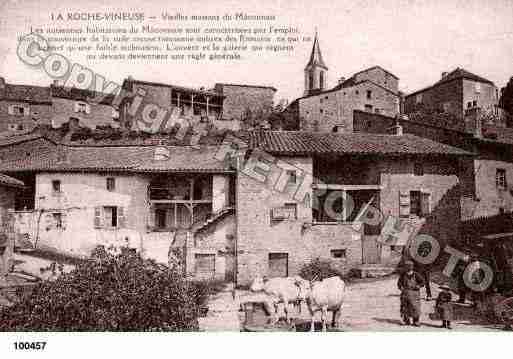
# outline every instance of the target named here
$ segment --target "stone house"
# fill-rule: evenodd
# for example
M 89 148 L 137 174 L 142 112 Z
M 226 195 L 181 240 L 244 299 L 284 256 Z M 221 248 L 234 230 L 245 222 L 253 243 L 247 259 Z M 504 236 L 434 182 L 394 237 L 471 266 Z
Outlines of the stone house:
M 352 118 L 354 110 L 363 110 L 374 113 L 379 113 L 391 116 L 398 114 L 400 110 L 400 94 L 398 90 L 399 78 L 390 72 L 379 66 L 374 66 L 354 74 L 348 79 L 341 77 L 337 85 L 329 89 L 326 86 L 328 69 L 323 60 L 316 34 L 309 62 L 305 68 L 305 91 L 303 96 L 291 102 L 284 113 L 294 116 L 300 130 L 330 132 L 352 132 Z
M 125 79 L 122 86 L 123 90 L 133 94 L 121 102 L 120 109 L 121 126 L 125 128 L 133 128 L 134 124 L 144 116 L 144 108 L 151 108 L 155 105 L 166 112 L 163 118 L 164 124 L 154 131 L 164 131 L 184 119 L 213 124 L 216 128 L 236 131 L 241 128 L 241 120 L 249 113 L 260 116 L 271 110 L 273 106 L 273 99 L 276 89 L 272 87 L 241 84 L 216 83 L 213 89 L 198 89 L 166 84 L 136 80 L 130 77 Z M 141 103 L 135 110 L 132 106 L 134 98 L 138 94 L 143 98 Z
M 11 134 L 30 131 L 39 123 L 49 124 L 51 120 L 52 106 L 52 100 L 50 90 L 48 87 L 12 84 L 7 83 L 3 77 L 0 77 L 0 133 Z
M 246 140 L 250 148 L 257 148 L 264 151 L 255 161 L 249 160 L 243 170 L 238 173 L 236 190 L 238 283 L 246 284 L 257 275 L 280 276 L 297 274 L 302 265 L 315 258 L 327 260 L 344 272 L 365 265 L 384 264 L 398 260 L 403 247 L 381 246 L 377 239 L 384 221 L 391 216 L 405 222 L 419 223 L 420 231 L 446 243 L 458 237 L 458 222 L 460 210 L 459 160 L 469 156 L 468 152 L 411 135 L 337 134 L 268 131 L 250 133 Z M 370 206 L 376 208 L 382 216 L 381 221 L 366 223 L 361 219 Z
M 277 90 L 273 87 L 269 86 L 264 86 L 241 84 L 215 83 L 214 90 L 224 96 L 222 119 L 226 121 L 240 121 L 247 115 L 248 111 L 253 115 L 260 116 L 264 115 L 270 112 L 273 107 L 274 96 Z
M 444 242 L 458 236 L 456 219 L 460 217 L 460 186 L 459 161 L 471 155 L 466 151 L 398 131 L 396 135 L 316 133 L 307 132 L 252 131 L 238 133 L 223 140 L 197 147 L 165 144 L 160 141 L 143 144 L 76 143 L 72 141 L 56 141 L 44 135 L 21 136 L 0 142 L 0 171 L 25 182 L 25 190 L 15 201 L 17 231 L 28 235 L 37 245 L 76 255 L 87 255 L 94 246 L 127 243 L 149 257 L 167 263 L 170 247 L 185 252 L 184 263 L 187 274 L 197 278 L 235 279 L 239 285 L 248 284 L 256 275 L 281 276 L 297 274 L 302 265 L 315 258 L 326 259 L 345 272 L 362 265 L 394 262 L 402 248 L 381 247 L 378 238 L 383 221 L 389 217 L 421 224 L 421 230 Z M 372 205 L 381 214 L 380 221 L 370 224 L 362 220 Z M 236 144 L 242 144 L 234 155 Z
M 114 122 L 119 120 L 118 109 L 113 105 L 114 95 L 110 94 L 97 94 L 91 91 L 74 88 L 69 88 L 59 85 L 59 83 L 53 83 L 50 88 L 52 98 L 51 119 L 53 127 L 58 127 L 62 124 L 68 122 L 70 118 L 74 118 L 78 119 L 81 125 L 94 129 L 98 126 L 111 126 Z
M 404 109 L 404 113 L 409 114 L 424 108 L 433 109 L 452 114 L 458 119 L 463 120 L 467 112 L 478 108 L 483 112 L 499 115 L 498 101 L 499 103 L 499 91 L 492 81 L 472 73 L 462 68 L 457 68 L 451 72 L 443 72 L 441 78 L 434 84 L 426 88 L 414 92 L 405 96 Z
M 400 124 L 403 128 L 404 132 L 463 149 L 469 152 L 475 153 L 474 158 L 469 158 L 461 161 L 462 203 L 462 220 L 480 217 L 486 217 L 513 211 L 513 193 L 510 186 L 513 180 L 513 133 L 512 129 L 491 124 L 483 124 L 475 114 L 471 117 L 466 116 L 466 126 L 444 126 L 426 115 L 409 118 L 405 117 L 393 118 L 381 115 L 371 114 L 360 111 L 355 111 L 354 120 L 354 132 L 379 133 L 388 133 L 393 126 Z

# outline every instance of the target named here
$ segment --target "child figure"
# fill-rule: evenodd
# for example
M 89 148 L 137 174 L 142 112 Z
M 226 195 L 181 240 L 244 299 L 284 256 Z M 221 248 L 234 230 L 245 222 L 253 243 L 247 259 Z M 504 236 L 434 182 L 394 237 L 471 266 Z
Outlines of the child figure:
M 441 291 L 438 296 L 436 300 L 435 309 L 439 314 L 442 320 L 442 328 L 452 329 L 451 326 L 451 320 L 453 320 L 453 308 L 451 303 L 452 295 L 450 291 L 450 287 L 445 285 L 440 286 Z

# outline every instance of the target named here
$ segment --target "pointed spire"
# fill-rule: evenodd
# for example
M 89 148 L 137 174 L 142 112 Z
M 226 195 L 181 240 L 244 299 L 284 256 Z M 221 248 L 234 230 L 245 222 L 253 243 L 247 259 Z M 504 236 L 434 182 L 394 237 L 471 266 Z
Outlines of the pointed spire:
M 306 70 L 307 69 L 314 66 L 318 66 L 323 68 L 327 70 L 328 69 L 323 60 L 319 45 L 317 27 L 315 30 L 315 34 L 314 41 L 311 54 L 309 61 L 306 66 Z

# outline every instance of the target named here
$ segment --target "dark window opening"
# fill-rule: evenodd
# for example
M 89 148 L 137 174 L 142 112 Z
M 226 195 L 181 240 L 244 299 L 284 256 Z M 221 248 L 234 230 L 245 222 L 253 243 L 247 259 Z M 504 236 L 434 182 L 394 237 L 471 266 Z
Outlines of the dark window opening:
M 285 203 L 284 206 L 291 214 L 292 215 L 288 218 L 291 219 L 297 219 L 297 204 L 295 203 Z
M 367 99 L 372 99 L 372 92 L 371 90 L 367 90 L 366 95 Z
M 165 209 L 156 209 L 155 211 L 155 215 L 156 227 L 162 229 L 167 227 L 167 210 Z
M 338 259 L 342 259 L 346 258 L 346 249 L 335 249 L 330 251 L 331 253 L 331 257 L 334 258 Z
M 62 213 L 58 212 L 52 214 L 55 223 L 55 227 L 58 228 L 62 228 Z
M 370 112 L 372 112 L 373 108 L 373 106 L 369 104 L 367 104 L 363 107 L 365 107 L 365 111 Z
M 60 193 L 61 191 L 61 181 L 59 180 L 52 180 L 52 189 L 54 193 Z
M 115 189 L 115 178 L 110 177 L 106 179 L 106 187 L 108 191 L 114 191 Z
M 498 168 L 496 171 L 496 187 L 501 190 L 506 190 L 507 186 L 506 174 L 506 170 L 501 168 Z
M 117 217 L 117 207 L 113 206 L 108 206 L 104 207 L 104 213 L 105 225 L 108 227 L 117 227 L 118 223 L 117 222 L 118 215 Z
M 424 171 L 423 164 L 419 162 L 415 162 L 414 165 L 413 171 L 415 176 L 422 176 L 424 175 Z

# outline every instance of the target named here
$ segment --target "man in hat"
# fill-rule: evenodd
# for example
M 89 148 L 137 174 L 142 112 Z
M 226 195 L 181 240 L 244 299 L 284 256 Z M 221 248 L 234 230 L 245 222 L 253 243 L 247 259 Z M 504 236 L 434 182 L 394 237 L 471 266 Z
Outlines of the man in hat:
M 405 261 L 405 271 L 400 276 L 397 285 L 401 292 L 401 307 L 400 312 L 405 325 L 410 325 L 412 320 L 414 326 L 419 326 L 419 322 L 421 311 L 420 292 L 420 288 L 425 285 L 423 276 L 414 271 L 414 264 L 411 260 Z

